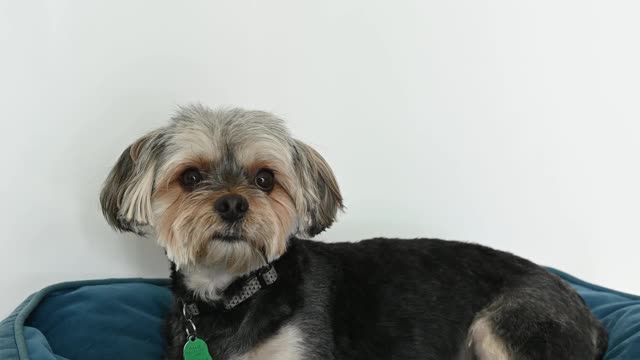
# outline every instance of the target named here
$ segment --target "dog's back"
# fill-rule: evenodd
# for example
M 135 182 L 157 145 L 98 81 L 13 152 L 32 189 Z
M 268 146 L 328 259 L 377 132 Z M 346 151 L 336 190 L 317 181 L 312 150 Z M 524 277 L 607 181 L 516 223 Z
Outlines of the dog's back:
M 387 239 L 374 239 L 355 243 L 324 244 L 296 239 L 294 249 L 309 258 L 309 269 L 303 287 L 308 290 L 318 284 L 329 291 L 325 306 L 331 319 L 329 331 L 334 342 L 336 358 L 351 359 L 409 359 L 416 358 L 451 359 L 456 357 L 464 359 L 601 359 L 606 348 L 606 333 L 575 292 L 561 280 L 535 264 L 510 254 L 474 244 L 430 239 L 399 240 Z

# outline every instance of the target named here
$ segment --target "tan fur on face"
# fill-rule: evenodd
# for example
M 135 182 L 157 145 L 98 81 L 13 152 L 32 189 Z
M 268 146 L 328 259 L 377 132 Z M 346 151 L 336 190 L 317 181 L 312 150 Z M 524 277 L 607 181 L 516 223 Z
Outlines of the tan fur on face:
M 236 109 L 223 109 L 215 111 L 199 105 L 181 108 L 168 125 L 147 134 L 124 151 L 108 177 L 101 195 L 101 205 L 108 222 L 120 231 L 131 231 L 141 234 L 153 233 L 177 267 L 191 268 L 198 267 L 218 273 L 228 271 L 232 274 L 243 274 L 264 264 L 263 254 L 271 261 L 281 256 L 286 250 L 288 240 L 293 236 L 313 236 L 332 225 L 338 210 L 342 209 L 342 199 L 332 172 L 324 159 L 312 148 L 291 137 L 282 120 L 265 112 Z M 246 198 L 250 207 L 242 220 L 234 224 L 224 223 L 214 209 L 215 200 L 227 194 L 239 194 Z M 181 173 L 190 168 L 197 168 L 203 176 L 203 182 L 193 189 L 184 189 L 180 182 Z M 272 170 L 275 178 L 275 186 L 268 194 L 255 186 L 255 176 L 262 169 Z M 215 238 L 216 234 L 241 238 L 228 242 Z
M 246 186 L 239 186 L 222 191 L 197 190 L 193 192 L 184 189 L 176 179 L 167 185 L 158 187 L 153 196 L 154 213 L 157 223 L 157 235 L 159 243 L 166 249 L 168 257 L 179 266 L 199 264 L 209 266 L 222 265 L 232 273 L 242 274 L 263 264 L 262 251 L 270 261 L 284 254 L 288 237 L 295 230 L 296 216 L 295 204 L 283 186 L 277 185 L 269 194 Z M 219 219 L 212 206 L 219 197 L 230 193 L 244 196 L 249 201 L 249 210 L 240 226 L 242 240 L 231 242 L 215 239 L 214 234 L 227 231 L 230 226 Z
M 260 198 L 260 200 L 254 198 L 249 200 L 250 206 L 250 213 L 246 220 L 248 228 L 255 228 L 257 232 L 249 236 L 255 239 L 260 238 L 263 239 L 254 245 L 262 248 L 269 259 L 275 259 L 282 255 L 286 249 L 286 242 L 289 236 L 293 233 L 296 215 L 295 205 L 287 192 L 281 186 L 276 185 L 269 195 Z M 259 233 L 266 229 L 270 229 L 272 233 Z
M 306 209 L 306 203 L 304 197 L 304 193 L 300 186 L 295 170 L 292 165 L 292 159 L 290 153 L 284 145 L 270 143 L 266 141 L 259 141 L 237 149 L 239 161 L 245 165 L 250 174 L 255 174 L 261 169 L 269 169 L 273 171 L 278 183 L 271 194 L 274 201 L 273 208 L 277 212 L 280 228 L 287 231 L 285 235 L 300 233 L 299 228 L 301 214 L 305 213 Z
M 244 185 L 225 186 L 214 191 L 205 187 L 190 192 L 181 186 L 178 179 L 181 173 L 189 168 L 197 168 L 205 175 L 217 171 L 218 157 L 214 154 L 206 154 L 206 151 L 215 151 L 207 146 L 199 149 L 201 140 L 180 149 L 177 144 L 173 146 L 176 155 L 160 168 L 156 187 L 152 199 L 158 241 L 167 250 L 167 255 L 177 266 L 198 264 L 206 266 L 223 266 L 232 273 L 242 274 L 262 265 L 264 261 L 260 253 L 263 252 L 269 260 L 275 259 L 284 253 L 288 239 L 296 230 L 298 212 L 293 198 L 290 193 L 295 189 L 294 172 L 290 164 L 290 156 L 283 159 L 281 154 L 288 154 L 284 145 L 270 145 L 264 140 L 239 149 L 238 161 L 251 179 L 261 169 L 270 169 L 275 173 L 276 184 L 273 190 L 267 194 L 256 188 L 250 180 Z M 249 203 L 249 210 L 240 225 L 242 240 L 231 242 L 214 239 L 214 234 L 228 232 L 230 226 L 222 221 L 213 209 L 213 205 L 218 198 L 227 194 L 238 194 L 244 196 Z

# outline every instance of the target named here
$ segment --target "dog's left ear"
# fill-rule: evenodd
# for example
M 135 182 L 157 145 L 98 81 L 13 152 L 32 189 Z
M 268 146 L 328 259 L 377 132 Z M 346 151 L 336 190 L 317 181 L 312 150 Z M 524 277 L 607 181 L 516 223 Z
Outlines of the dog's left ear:
M 296 169 L 301 186 L 301 190 L 303 199 L 301 219 L 299 226 L 299 230 L 303 235 L 314 236 L 320 233 L 332 225 L 336 217 L 337 211 L 344 209 L 343 200 L 336 180 L 332 170 L 325 160 L 319 153 L 309 146 L 298 140 L 294 140 L 294 151 L 293 155 Z

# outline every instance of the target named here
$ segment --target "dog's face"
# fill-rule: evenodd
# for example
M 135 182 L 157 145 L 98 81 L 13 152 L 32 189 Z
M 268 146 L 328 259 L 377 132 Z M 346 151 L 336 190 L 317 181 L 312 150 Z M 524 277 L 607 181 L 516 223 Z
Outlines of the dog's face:
M 261 252 L 271 260 L 280 256 L 286 249 L 287 240 L 293 235 L 312 236 L 324 230 L 333 223 L 337 210 L 342 208 L 342 198 L 330 167 L 316 151 L 290 136 L 282 121 L 268 113 L 236 109 L 215 111 L 199 106 L 181 109 L 168 126 L 147 134 L 126 149 L 109 175 L 101 194 L 102 209 L 109 223 L 117 229 L 141 234 L 152 233 L 166 250 L 167 255 L 178 267 L 192 265 L 222 266 L 231 273 L 243 273 L 263 263 Z

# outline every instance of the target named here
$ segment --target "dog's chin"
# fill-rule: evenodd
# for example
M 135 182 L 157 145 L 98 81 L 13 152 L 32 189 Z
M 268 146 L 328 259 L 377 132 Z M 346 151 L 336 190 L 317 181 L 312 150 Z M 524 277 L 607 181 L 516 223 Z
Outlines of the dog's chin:
M 264 265 L 264 260 L 260 250 L 256 248 L 252 239 L 240 234 L 224 233 L 213 233 L 208 239 L 205 246 L 199 254 L 193 258 L 195 260 L 189 264 L 198 267 L 214 267 L 226 271 L 227 273 L 239 275 L 249 272 Z

